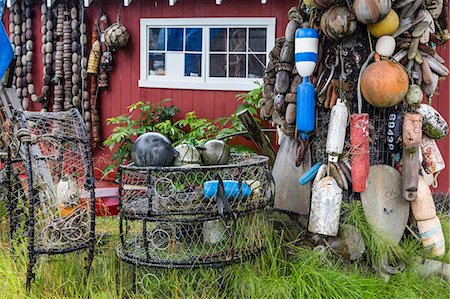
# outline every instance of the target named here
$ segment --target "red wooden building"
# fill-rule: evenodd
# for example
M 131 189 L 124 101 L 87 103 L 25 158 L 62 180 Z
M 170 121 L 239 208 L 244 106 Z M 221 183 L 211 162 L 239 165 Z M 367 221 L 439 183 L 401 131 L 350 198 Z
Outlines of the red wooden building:
M 288 21 L 286 12 L 299 1 L 291 0 L 118 0 L 84 0 L 86 7 L 86 16 L 89 34 L 94 19 L 98 18 L 100 11 L 104 11 L 111 21 L 115 21 L 117 14 L 121 13 L 121 21 L 129 31 L 131 38 L 127 47 L 119 50 L 114 54 L 114 67 L 110 75 L 110 89 L 100 91 L 100 107 L 103 124 L 106 118 L 127 112 L 127 106 L 139 100 L 150 100 L 156 102 L 166 98 L 172 98 L 173 104 L 181 108 L 183 114 L 194 109 L 200 117 L 215 118 L 231 114 L 237 108 L 236 93 L 251 89 L 253 81 L 261 77 L 262 65 L 267 62 L 267 54 L 273 44 L 275 37 L 284 35 L 284 29 Z M 447 168 L 439 177 L 438 191 L 449 192 L 450 183 L 450 146 L 448 137 L 438 143 L 446 160 Z M 449 79 L 440 82 L 439 96 L 434 99 L 433 104 L 447 120 L 450 120 L 449 89 Z M 100 170 L 109 160 L 110 152 L 106 149 L 100 149 L 95 151 L 96 165 Z M 33 9 L 35 13 L 35 24 L 40 26 L 39 15 L 39 3 Z M 440 51 L 447 63 L 450 59 L 448 46 Z M 34 67 L 35 78 L 42 78 L 42 67 Z M 111 133 L 112 127 L 103 127 L 102 134 L 104 139 Z M 40 51 L 36 51 L 35 65 L 41 66 Z M 41 48 L 40 38 L 35 38 L 36 50 Z M 244 39 L 250 47 L 244 48 L 239 46 Z M 41 81 L 35 80 L 36 89 L 40 90 Z

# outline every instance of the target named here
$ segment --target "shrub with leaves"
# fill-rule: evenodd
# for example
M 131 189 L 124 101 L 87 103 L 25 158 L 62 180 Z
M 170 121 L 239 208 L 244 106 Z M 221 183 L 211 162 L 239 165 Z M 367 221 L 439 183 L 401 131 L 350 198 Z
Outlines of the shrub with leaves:
M 257 105 L 262 96 L 262 85 L 258 85 L 258 87 L 244 94 L 238 94 L 235 99 L 242 103 L 232 115 L 214 120 L 198 117 L 195 111 L 191 111 L 186 113 L 184 118 L 177 121 L 173 119 L 176 113 L 180 111 L 175 105 L 166 106 L 171 99 L 166 99 L 158 103 L 144 102 L 140 101 L 128 107 L 130 111 L 128 115 L 123 114 L 116 117 L 108 118 L 106 122 L 110 125 L 115 125 L 113 132 L 104 143 L 104 145 L 115 151 L 111 159 L 112 164 L 106 167 L 103 172 L 107 173 L 119 165 L 130 160 L 132 146 L 136 138 L 142 134 L 148 132 L 158 132 L 169 138 L 175 146 L 181 143 L 189 143 L 195 145 L 200 145 L 208 140 L 217 138 L 227 140 L 228 136 L 246 130 L 236 115 L 242 110 L 247 109 L 255 118 L 259 123 L 260 121 L 257 117 Z M 241 146 L 237 146 L 237 150 L 244 150 Z
M 114 125 L 113 133 L 104 141 L 104 145 L 109 147 L 111 151 L 117 146 L 111 159 L 112 165 L 109 165 L 105 170 L 105 173 L 113 169 L 118 165 L 130 159 L 131 151 L 134 142 L 136 138 L 146 132 L 158 131 L 162 128 L 158 129 L 156 125 L 167 122 L 171 123 L 175 113 L 180 110 L 174 105 L 166 106 L 170 99 L 166 99 L 158 103 L 146 102 L 139 101 L 129 106 L 129 114 L 127 115 L 123 114 L 116 117 L 108 118 L 105 122 L 110 125 Z M 182 134 L 179 132 L 171 132 L 171 135 Z

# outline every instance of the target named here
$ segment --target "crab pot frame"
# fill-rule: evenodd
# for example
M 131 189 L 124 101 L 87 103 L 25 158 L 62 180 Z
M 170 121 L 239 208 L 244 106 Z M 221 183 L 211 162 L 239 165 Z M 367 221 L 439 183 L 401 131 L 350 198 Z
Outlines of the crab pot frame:
M 65 112 L 25 112 L 16 110 L 12 118 L 3 122 L 7 141 L 8 157 L 6 165 L 8 194 L 9 234 L 12 255 L 17 244 L 25 240 L 28 247 L 28 264 L 26 280 L 26 286 L 28 290 L 34 277 L 33 268 L 39 255 L 51 255 L 68 253 L 88 248 L 88 254 L 85 260 L 88 274 L 94 257 L 95 232 L 95 193 L 92 158 L 88 136 L 80 114 L 75 108 Z
M 268 168 L 268 158 L 256 155 L 233 155 L 228 165 L 201 166 L 197 165 L 168 167 L 136 167 L 131 164 L 119 167 L 120 243 L 117 248 L 118 256 L 124 261 L 135 265 L 168 268 L 188 268 L 204 266 L 223 266 L 257 254 L 263 249 L 265 240 L 264 226 L 269 224 L 264 209 L 273 203 L 274 195 L 274 183 Z

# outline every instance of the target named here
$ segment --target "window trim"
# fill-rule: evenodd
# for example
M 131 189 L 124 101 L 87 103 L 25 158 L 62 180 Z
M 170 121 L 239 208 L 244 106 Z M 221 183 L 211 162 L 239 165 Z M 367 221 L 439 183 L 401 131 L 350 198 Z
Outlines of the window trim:
M 140 21 L 140 77 L 138 83 L 138 87 L 150 88 L 189 89 L 208 90 L 222 90 L 247 91 L 257 87 L 255 82 L 262 83 L 262 79 L 250 78 L 217 78 L 209 77 L 209 68 L 207 67 L 209 63 L 209 27 L 225 27 L 229 28 L 236 27 L 243 27 L 247 28 L 262 27 L 267 28 L 267 33 L 266 42 L 267 46 L 266 53 L 266 62 L 269 61 L 269 52 L 274 47 L 275 41 L 275 30 L 276 18 L 222 18 L 142 18 Z M 163 76 L 152 76 L 148 75 L 148 27 L 194 27 L 203 28 L 202 33 L 202 72 L 203 76 L 199 77 L 170 78 Z

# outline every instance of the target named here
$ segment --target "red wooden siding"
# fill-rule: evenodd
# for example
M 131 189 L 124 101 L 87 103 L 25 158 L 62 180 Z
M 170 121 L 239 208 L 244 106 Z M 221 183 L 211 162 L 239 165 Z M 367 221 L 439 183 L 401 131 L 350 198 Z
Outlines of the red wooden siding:
M 237 106 L 235 99 L 236 92 L 230 91 L 212 91 L 142 88 L 138 87 L 139 74 L 140 44 L 139 38 L 140 26 L 140 18 L 163 18 L 238 17 L 276 17 L 276 36 L 284 35 L 284 28 L 287 23 L 287 10 L 299 2 L 295 0 L 270 0 L 263 6 L 259 0 L 224 0 L 222 5 L 216 5 L 214 0 L 178 0 L 175 6 L 169 8 L 167 0 L 133 0 L 130 6 L 122 8 L 121 22 L 126 26 L 131 35 L 130 44 L 124 49 L 118 50 L 114 55 L 114 68 L 110 74 L 110 88 L 101 92 L 100 97 L 100 107 L 103 123 L 106 118 L 127 112 L 127 106 L 139 100 L 156 102 L 166 98 L 172 98 L 173 103 L 182 109 L 182 114 L 189 111 L 195 110 L 199 116 L 213 118 L 224 116 L 231 114 Z M 93 20 L 98 17 L 101 9 L 107 14 L 111 21 L 114 21 L 124 0 L 94 0 L 87 12 L 88 34 L 92 26 Z M 439 191 L 448 192 L 450 184 L 450 149 L 448 137 L 438 143 L 445 158 L 447 167 L 439 178 Z M 440 83 L 440 96 L 434 99 L 434 104 L 446 119 L 450 121 L 449 88 L 449 79 Z M 42 78 L 41 56 L 40 51 L 41 44 L 40 32 L 35 40 L 36 50 L 34 78 Z M 109 162 L 110 152 L 106 149 L 100 149 L 95 152 L 97 170 Z M 39 32 L 40 24 L 40 17 L 39 4 L 34 7 L 36 32 Z M 448 46 L 440 52 L 447 61 L 447 65 L 450 58 Z M 112 128 L 103 126 L 102 134 L 105 139 L 111 132 Z M 35 79 L 36 90 L 40 90 L 42 83 Z M 5 16 L 4 22 L 8 25 L 8 18 Z

